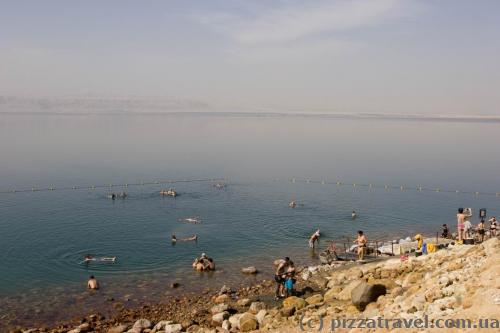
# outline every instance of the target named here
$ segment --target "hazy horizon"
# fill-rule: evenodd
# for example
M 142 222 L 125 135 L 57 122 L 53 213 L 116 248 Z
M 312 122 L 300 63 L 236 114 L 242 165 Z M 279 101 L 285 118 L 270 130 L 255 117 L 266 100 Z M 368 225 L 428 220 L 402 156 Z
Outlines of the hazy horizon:
M 177 1 L 151 1 L 146 4 L 132 1 L 88 1 L 81 3 L 54 0 L 50 1 L 4 1 L 0 13 L 0 96 L 48 97 L 81 96 L 132 96 L 143 99 L 158 98 L 188 101 L 213 108 L 317 112 L 419 114 L 499 115 L 500 95 L 496 90 L 500 84 L 500 42 L 499 3 L 495 1 L 430 1 L 400 0 L 310 1 L 305 3 L 295 0 L 267 1 L 219 0 L 208 3 Z

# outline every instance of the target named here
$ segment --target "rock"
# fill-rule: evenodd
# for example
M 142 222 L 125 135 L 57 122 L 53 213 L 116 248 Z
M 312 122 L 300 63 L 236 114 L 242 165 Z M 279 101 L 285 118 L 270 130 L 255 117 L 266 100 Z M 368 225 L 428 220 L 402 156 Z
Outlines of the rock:
M 380 313 L 376 303 L 372 302 L 367 305 L 363 313 L 365 318 L 370 318 L 375 317 L 380 315 Z
M 403 295 L 404 291 L 404 289 L 400 287 L 395 287 L 397 288 L 392 289 L 391 294 L 393 297 L 397 297 L 398 296 Z
M 386 294 L 386 286 L 379 284 L 370 285 L 372 284 L 363 283 L 359 284 L 356 288 L 352 290 L 351 296 L 352 302 L 360 311 L 363 311 L 368 304 L 376 301 L 379 296 Z
M 249 305 L 251 304 L 251 300 L 247 298 L 242 298 L 244 299 L 241 299 L 237 301 L 237 305 L 240 306 L 244 307 Z
M 214 301 L 214 302 L 219 304 L 220 303 L 228 303 L 226 302 L 230 301 L 230 296 L 226 294 L 222 294 L 222 295 L 217 296 Z
M 218 313 L 212 316 L 212 323 L 216 324 L 217 325 L 221 325 L 223 321 L 229 318 L 229 314 L 227 311 L 223 311 L 225 312 Z
M 419 272 L 411 272 L 413 273 L 408 274 L 404 281 L 403 282 L 402 287 L 405 288 L 409 287 L 415 284 L 423 282 L 423 274 Z
M 252 302 L 248 311 L 253 314 L 257 314 L 259 311 L 267 309 L 266 308 L 266 304 L 262 302 Z
M 306 302 L 311 305 L 312 304 L 317 304 L 322 302 L 323 300 L 323 296 L 321 294 L 317 294 L 312 296 L 311 296 L 305 299 Z
M 351 292 L 357 287 L 362 283 L 364 283 L 364 281 L 359 280 L 355 280 L 351 282 L 335 297 L 339 300 L 341 300 L 346 301 L 351 300 Z
M 74 329 L 67 332 L 68 333 L 80 333 L 81 332 L 79 328 L 78 327 Z
M 144 329 L 151 328 L 152 325 L 150 321 L 146 319 L 140 319 L 136 321 L 133 326 L 132 329 L 136 330 L 138 329 L 142 330 Z
M 324 301 L 328 301 L 336 298 L 336 297 L 342 290 L 343 289 L 339 286 L 335 286 L 327 291 L 324 295 Z
M 247 313 L 243 313 L 239 319 L 239 327 L 240 331 L 245 332 L 256 330 L 258 326 L 258 323 L 256 318 L 253 314 L 246 312 Z
M 219 290 L 219 295 L 225 294 L 229 294 L 233 291 L 230 288 L 225 285 L 224 284 L 221 288 L 220 292 Z
M 305 281 L 307 281 L 311 276 L 311 272 L 308 270 L 304 270 L 301 275 L 301 278 Z
M 259 326 L 262 326 L 264 319 L 267 313 L 267 312 L 264 308 L 257 313 L 255 317 L 256 317 L 257 323 L 258 321 Z
M 381 284 L 385 286 L 387 288 L 385 289 L 391 290 L 399 286 L 391 279 L 369 279 L 368 282 L 370 284 Z
M 229 306 L 227 304 L 223 303 L 219 304 L 218 304 L 212 307 L 210 310 L 211 313 L 214 314 L 220 313 L 228 310 L 229 308 Z
M 293 296 L 286 298 L 283 302 L 283 306 L 286 307 L 295 307 L 296 310 L 299 310 L 305 307 L 306 305 L 306 303 L 304 299 L 294 296 Z
M 284 307 L 280 310 L 280 314 L 284 317 L 288 317 L 292 316 L 295 312 L 296 311 L 295 307 Z
M 239 329 L 239 320 L 241 316 L 241 314 L 236 314 L 234 315 L 229 317 L 229 319 L 228 319 L 231 325 L 231 328 L 238 329 Z
M 126 331 L 128 327 L 127 325 L 122 324 L 117 326 L 116 326 L 109 329 L 108 332 L 109 333 L 122 333 Z
M 175 283 L 171 283 L 170 286 L 173 290 L 174 289 L 180 287 L 180 283 L 174 282 Z
M 349 315 L 355 315 L 359 314 L 359 311 L 357 307 L 353 305 L 349 305 L 346 310 L 346 314 Z
M 222 328 L 228 331 L 231 329 L 231 325 L 229 321 L 230 320 L 224 320 L 222 324 Z
M 168 324 L 170 325 L 166 325 L 164 329 L 165 333 L 178 333 L 182 331 L 182 325 L 180 324 Z
M 249 266 L 251 267 L 242 268 L 241 271 L 242 273 L 247 274 L 257 274 L 258 272 L 258 270 L 253 266 Z
M 90 324 L 88 323 L 84 323 L 80 325 L 79 324 L 78 328 L 80 331 L 81 333 L 86 332 L 90 330 Z
M 153 328 L 151 332 L 154 333 L 161 331 L 163 331 L 166 325 L 168 325 L 172 323 L 171 321 L 167 321 L 163 320 L 164 321 L 159 321 Z
M 194 325 L 190 326 L 190 327 L 186 329 L 186 333 L 196 333 L 200 331 L 201 327 L 198 325 Z
M 189 319 L 185 319 L 180 323 L 183 331 L 195 324 L 195 322 L 193 320 Z
M 327 315 L 327 311 L 326 308 L 322 307 L 316 312 L 316 315 L 319 317 L 323 317 Z

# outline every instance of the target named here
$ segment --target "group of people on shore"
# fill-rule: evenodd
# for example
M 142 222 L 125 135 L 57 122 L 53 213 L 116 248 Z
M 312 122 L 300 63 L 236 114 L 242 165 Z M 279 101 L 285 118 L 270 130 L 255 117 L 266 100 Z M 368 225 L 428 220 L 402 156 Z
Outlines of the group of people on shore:
M 496 237 L 497 233 L 498 223 L 496 217 L 494 216 L 488 220 L 489 226 L 489 233 L 485 224 L 485 218 L 482 216 L 480 222 L 475 228 L 470 221 L 472 214 L 470 209 L 458 208 L 457 219 L 457 237 L 459 241 L 463 241 L 465 239 L 469 239 L 474 238 L 474 234 L 476 233 L 480 241 L 484 240 L 485 235 L 489 234 L 491 238 L 492 237 Z M 450 237 L 448 228 L 446 224 L 443 224 L 442 237 L 444 238 L 448 238 Z
M 288 297 L 294 294 L 294 285 L 296 281 L 295 277 L 296 269 L 294 264 L 288 256 L 278 262 L 277 268 L 275 274 L 275 280 L 277 284 L 275 294 L 275 299 L 278 300 L 283 297 Z

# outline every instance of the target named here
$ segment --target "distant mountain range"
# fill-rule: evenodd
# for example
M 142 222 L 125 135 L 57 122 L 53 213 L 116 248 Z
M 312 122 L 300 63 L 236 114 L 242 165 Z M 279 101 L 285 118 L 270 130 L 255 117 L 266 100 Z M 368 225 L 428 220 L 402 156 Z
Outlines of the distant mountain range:
M 187 115 L 198 116 L 239 117 L 291 117 L 324 118 L 399 120 L 434 121 L 479 122 L 500 122 L 500 115 L 478 115 L 420 114 L 388 113 L 338 112 L 299 110 L 281 110 L 217 107 L 195 100 L 168 98 L 113 97 L 56 97 L 52 98 L 44 97 L 22 97 L 0 96 L 0 114 L 9 115 L 147 115 L 170 116 L 183 116 Z

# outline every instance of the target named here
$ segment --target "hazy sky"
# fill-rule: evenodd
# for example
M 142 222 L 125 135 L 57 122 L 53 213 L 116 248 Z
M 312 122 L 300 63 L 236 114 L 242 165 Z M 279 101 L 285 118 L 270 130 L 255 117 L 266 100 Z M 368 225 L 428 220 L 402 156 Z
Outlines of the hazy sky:
M 215 105 L 278 110 L 312 110 L 348 112 L 434 113 L 500 114 L 500 1 L 442 0 L 436 1 L 388 0 L 319 1 L 271 0 L 159 1 L 94 0 L 78 1 L 0 0 L 0 95 L 84 95 L 155 96 L 194 99 Z

